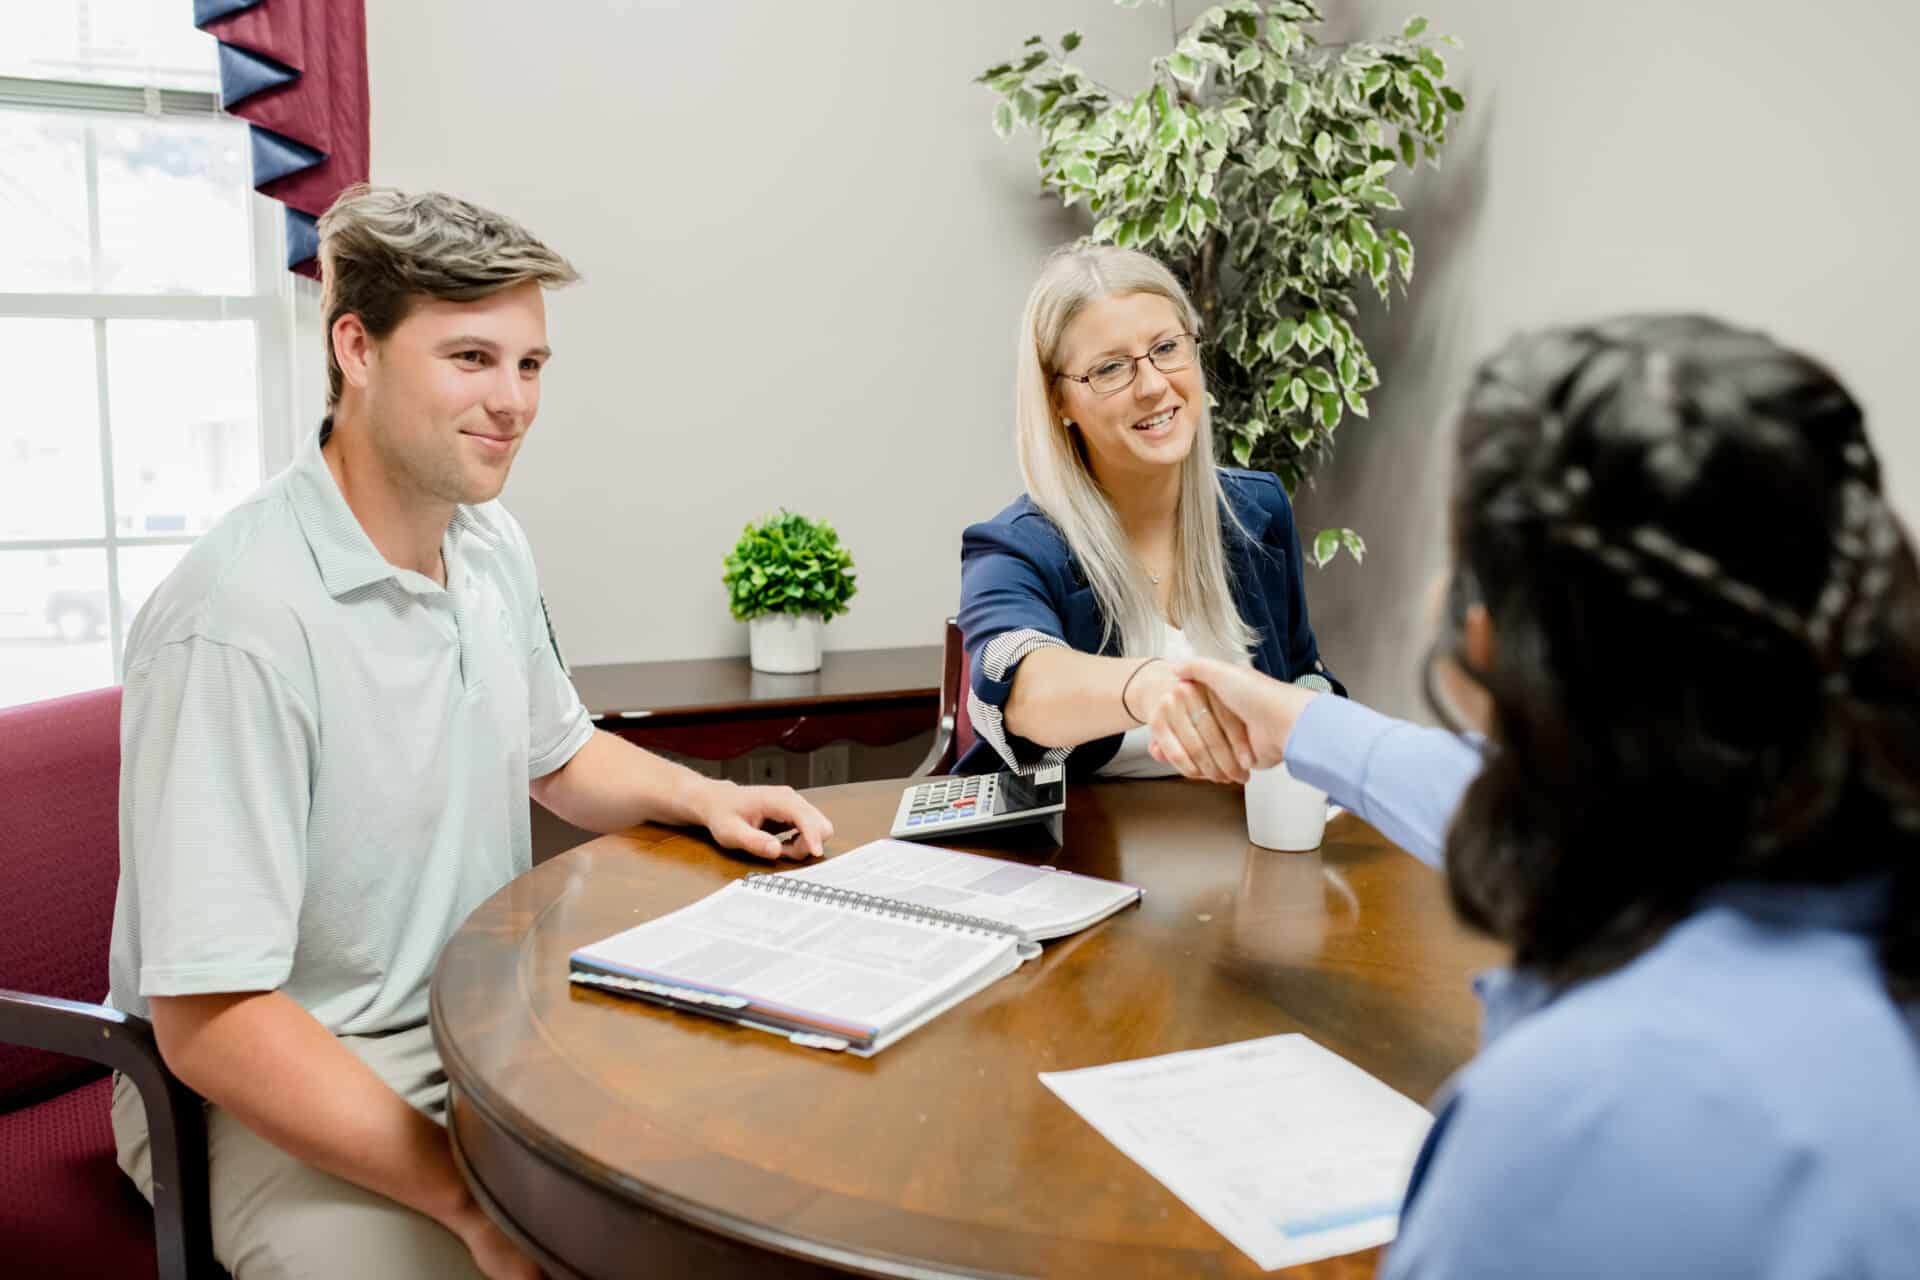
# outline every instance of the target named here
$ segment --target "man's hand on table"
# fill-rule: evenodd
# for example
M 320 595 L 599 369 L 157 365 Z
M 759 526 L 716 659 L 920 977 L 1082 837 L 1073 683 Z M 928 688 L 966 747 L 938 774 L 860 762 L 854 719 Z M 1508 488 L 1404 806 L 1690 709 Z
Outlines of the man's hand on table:
M 696 805 L 700 822 L 705 825 L 716 843 L 771 861 L 786 858 L 800 860 L 821 855 L 834 828 L 822 813 L 792 788 L 783 786 L 742 786 L 729 782 L 709 780 Z M 784 843 L 763 826 L 793 827 L 799 834 Z

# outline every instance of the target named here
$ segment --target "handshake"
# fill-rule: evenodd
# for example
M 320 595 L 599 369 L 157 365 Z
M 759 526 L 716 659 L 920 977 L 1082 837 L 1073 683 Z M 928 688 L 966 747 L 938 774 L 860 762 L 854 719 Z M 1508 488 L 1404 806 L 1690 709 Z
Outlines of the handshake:
M 1248 667 L 1203 658 L 1173 662 L 1153 658 L 1136 671 L 1125 698 L 1130 713 L 1151 728 L 1151 756 L 1188 777 L 1223 783 L 1245 784 L 1251 771 L 1281 764 L 1292 728 L 1307 703 L 1331 687 L 1323 677 L 1308 674 L 1293 684 L 1282 683 Z

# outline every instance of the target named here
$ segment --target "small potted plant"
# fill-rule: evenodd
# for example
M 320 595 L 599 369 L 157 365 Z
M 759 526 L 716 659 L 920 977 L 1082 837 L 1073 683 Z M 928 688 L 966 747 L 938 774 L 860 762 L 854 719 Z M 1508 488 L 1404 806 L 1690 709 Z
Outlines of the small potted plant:
M 757 523 L 749 523 L 724 563 L 724 580 L 734 618 L 749 623 L 751 667 L 769 673 L 812 672 L 821 667 L 821 630 L 825 622 L 846 611 L 856 589 L 851 554 L 842 546 L 832 525 L 783 510 Z

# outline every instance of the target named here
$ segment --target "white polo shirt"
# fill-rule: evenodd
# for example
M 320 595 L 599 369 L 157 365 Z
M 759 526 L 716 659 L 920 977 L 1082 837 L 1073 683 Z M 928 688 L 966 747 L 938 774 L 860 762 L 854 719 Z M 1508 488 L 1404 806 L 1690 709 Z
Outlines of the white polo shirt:
M 111 1005 L 145 1016 L 150 996 L 282 989 L 337 1035 L 415 1027 L 427 1018 L 429 977 L 444 942 L 478 904 L 530 865 L 528 782 L 560 767 L 591 738 L 592 725 L 551 645 L 530 550 L 522 530 L 498 503 L 458 508 L 442 543 L 448 586 L 387 563 L 350 512 L 313 435 L 292 465 L 198 540 L 141 611 L 129 635 L 122 726 L 119 886 L 110 948 Z

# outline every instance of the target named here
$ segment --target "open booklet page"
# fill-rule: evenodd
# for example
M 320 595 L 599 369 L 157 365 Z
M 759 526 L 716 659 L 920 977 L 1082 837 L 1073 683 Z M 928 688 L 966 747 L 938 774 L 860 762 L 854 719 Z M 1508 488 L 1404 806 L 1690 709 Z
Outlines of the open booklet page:
M 1062 936 L 1089 925 L 1137 899 L 1140 890 L 1117 882 L 904 841 L 879 840 L 806 868 L 780 873 L 778 877 L 807 881 L 938 910 L 990 919 L 1019 928 L 1030 940 Z
M 729 1015 L 751 1018 L 757 1011 L 782 1015 L 785 1020 L 857 1041 L 884 1035 L 958 990 L 970 988 L 985 971 L 1010 972 L 1020 963 L 1011 938 L 816 903 L 735 882 L 696 903 L 573 953 L 573 963 L 617 976 L 748 1000 Z M 715 1001 L 716 1014 L 728 1006 Z

